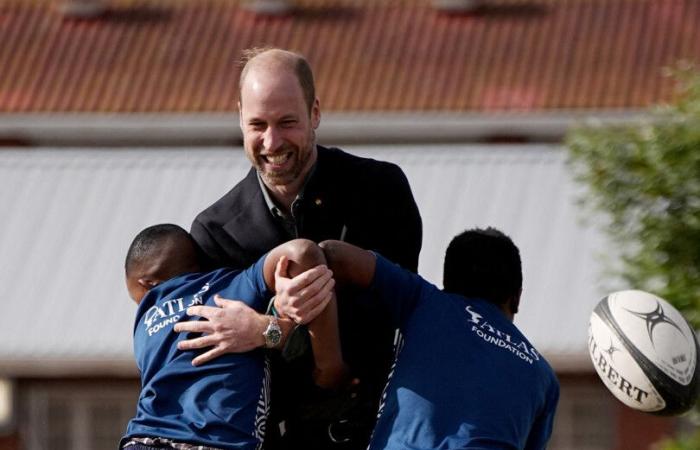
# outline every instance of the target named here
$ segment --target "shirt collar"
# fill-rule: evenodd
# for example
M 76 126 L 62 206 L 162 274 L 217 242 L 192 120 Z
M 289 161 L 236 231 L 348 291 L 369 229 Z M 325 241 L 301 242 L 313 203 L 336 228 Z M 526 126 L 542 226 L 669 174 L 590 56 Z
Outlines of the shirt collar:
M 284 210 L 277 205 L 271 195 L 268 188 L 263 181 L 259 171 L 256 171 L 256 174 L 260 188 L 262 192 L 266 205 L 272 214 L 277 217 L 285 217 Z M 295 198 L 292 205 L 303 199 L 305 190 L 310 180 L 316 171 L 318 163 L 318 158 L 307 175 L 301 187 L 300 191 Z

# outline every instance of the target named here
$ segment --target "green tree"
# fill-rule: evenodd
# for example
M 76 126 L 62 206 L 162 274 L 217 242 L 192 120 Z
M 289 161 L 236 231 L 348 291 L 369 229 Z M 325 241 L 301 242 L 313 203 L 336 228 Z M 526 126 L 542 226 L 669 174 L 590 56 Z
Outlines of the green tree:
M 619 248 L 622 258 L 619 275 L 631 286 L 652 292 L 666 299 L 679 309 L 696 329 L 700 328 L 700 71 L 687 67 L 673 71 L 678 83 L 676 99 L 671 104 L 654 109 L 647 120 L 625 125 L 588 124 L 576 128 L 568 134 L 566 141 L 575 178 L 589 188 L 582 202 L 595 210 L 602 211 L 610 220 L 606 231 Z M 700 449 L 700 430 L 694 436 L 684 440 L 664 442 L 661 447 L 670 450 Z
M 620 248 L 623 259 L 622 276 L 631 286 L 653 292 L 674 304 L 696 328 L 700 328 L 700 72 L 686 70 L 680 73 L 680 92 L 675 103 L 656 110 L 647 122 L 620 126 L 590 125 L 577 128 L 570 133 L 566 140 L 576 178 L 588 186 L 589 196 L 584 200 L 591 206 L 607 214 L 611 221 L 607 231 Z
M 672 440 L 671 439 L 665 440 L 659 443 L 656 447 L 663 450 L 700 450 L 700 431 L 694 433 L 692 436 L 688 436 L 682 439 Z

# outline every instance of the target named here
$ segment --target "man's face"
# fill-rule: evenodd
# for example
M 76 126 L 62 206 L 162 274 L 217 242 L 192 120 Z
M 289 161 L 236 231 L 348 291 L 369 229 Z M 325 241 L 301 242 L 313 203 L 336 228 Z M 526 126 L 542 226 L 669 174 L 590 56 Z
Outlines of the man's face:
M 320 120 L 319 104 L 316 99 L 310 115 L 304 99 L 301 87 L 295 75 L 287 71 L 277 72 L 253 67 L 248 73 L 241 88 L 240 115 L 240 124 L 243 134 L 246 155 L 268 185 L 272 186 L 287 185 L 306 175 L 313 164 L 316 155 L 315 140 L 315 132 Z

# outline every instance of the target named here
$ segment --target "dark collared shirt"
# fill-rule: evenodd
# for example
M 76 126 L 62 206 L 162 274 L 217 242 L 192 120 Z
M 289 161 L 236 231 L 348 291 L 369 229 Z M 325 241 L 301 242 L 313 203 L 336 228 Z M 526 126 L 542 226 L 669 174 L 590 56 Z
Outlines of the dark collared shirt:
M 277 205 L 272 197 L 259 172 L 257 172 L 257 176 L 260 187 L 267 206 L 275 220 L 280 224 L 287 234 L 290 239 L 294 239 L 299 237 L 299 224 L 302 219 L 300 208 L 303 202 L 305 188 L 308 182 L 316 170 L 316 162 L 304 181 L 303 185 L 291 205 L 291 214 L 287 214 L 285 210 Z

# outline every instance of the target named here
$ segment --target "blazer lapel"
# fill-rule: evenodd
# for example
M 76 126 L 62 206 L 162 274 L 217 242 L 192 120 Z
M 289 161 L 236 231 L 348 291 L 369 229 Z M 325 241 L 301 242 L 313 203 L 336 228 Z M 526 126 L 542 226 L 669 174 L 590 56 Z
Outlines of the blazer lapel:
M 223 229 L 239 244 L 252 259 L 256 259 L 266 252 L 287 240 L 268 209 L 259 186 L 255 170 L 253 168 L 241 183 L 241 189 L 230 205 L 233 215 L 231 220 L 224 224 Z
M 340 239 L 342 235 L 343 224 L 343 201 L 339 189 L 344 183 L 337 178 L 342 169 L 335 167 L 329 150 L 318 145 L 318 157 L 316 170 L 306 186 L 304 195 L 305 203 L 301 236 L 319 242 L 328 239 Z

